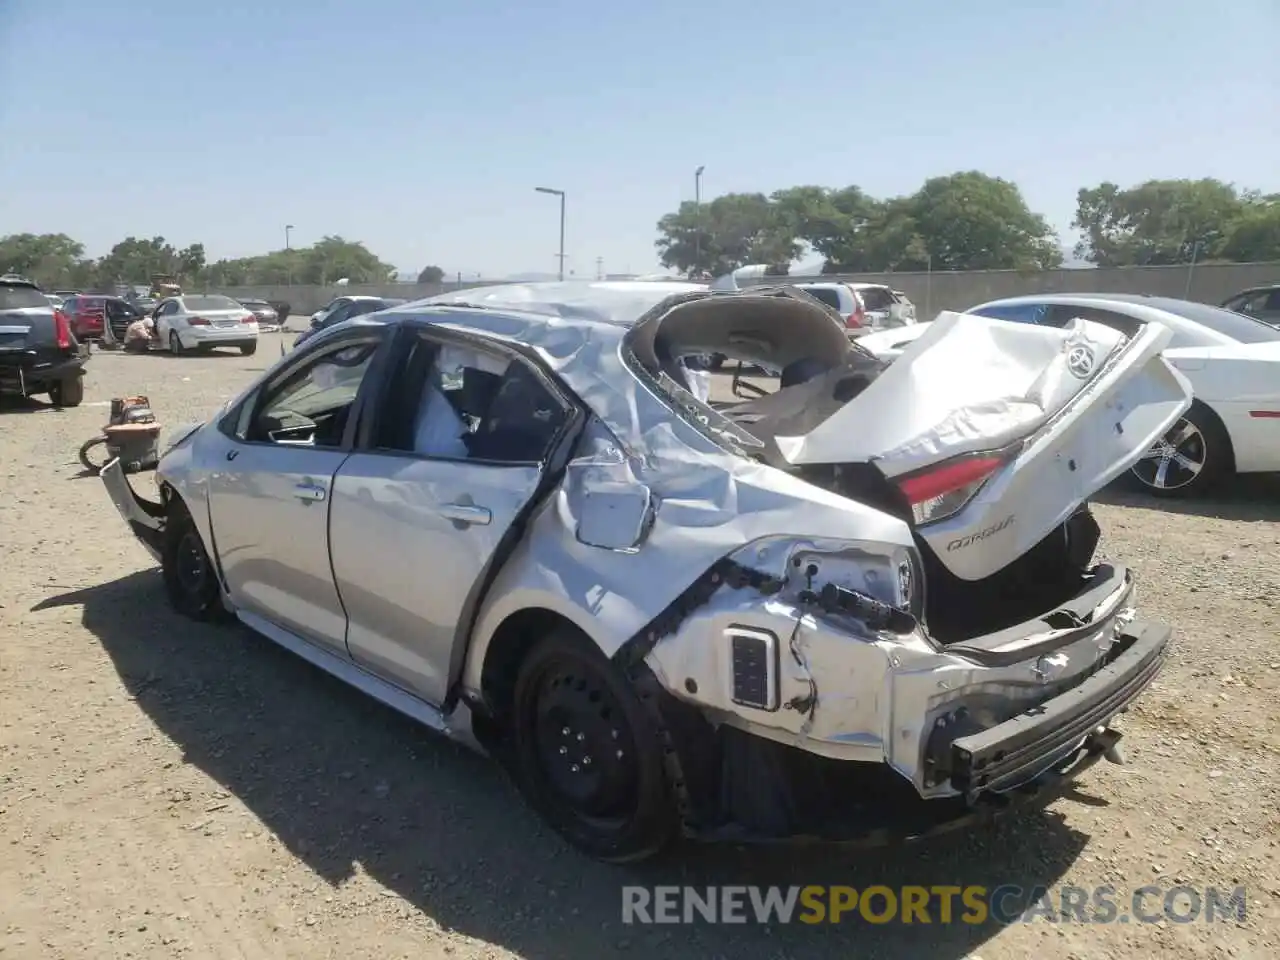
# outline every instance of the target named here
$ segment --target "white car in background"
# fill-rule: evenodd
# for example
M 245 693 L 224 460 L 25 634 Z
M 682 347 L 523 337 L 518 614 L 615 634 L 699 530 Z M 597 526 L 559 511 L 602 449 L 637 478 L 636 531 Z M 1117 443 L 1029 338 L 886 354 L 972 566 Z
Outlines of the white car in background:
M 1199 495 L 1231 474 L 1280 472 L 1280 331 L 1261 320 L 1215 306 L 1172 298 L 1110 293 L 1104 294 L 1044 294 L 995 300 L 972 308 L 964 312 L 1000 320 L 1061 328 L 1082 317 L 1129 333 L 1138 323 L 1157 322 L 1170 328 L 1173 335 L 1163 356 L 1192 383 L 1195 401 L 1189 410 L 1131 471 L 1152 495 L 1184 498 Z M 901 357 L 930 326 L 926 324 L 860 337 L 859 344 L 886 360 Z
M 860 336 L 868 332 L 910 325 L 916 322 L 914 305 L 901 293 L 881 284 L 837 281 L 797 281 L 794 286 L 836 310 L 851 336 Z
M 237 347 L 243 355 L 251 355 L 256 352 L 259 333 L 257 318 L 255 314 L 233 299 L 219 295 L 190 294 L 162 300 L 154 312 L 155 334 L 157 339 L 176 355 L 194 351 L 206 351 L 215 347 Z

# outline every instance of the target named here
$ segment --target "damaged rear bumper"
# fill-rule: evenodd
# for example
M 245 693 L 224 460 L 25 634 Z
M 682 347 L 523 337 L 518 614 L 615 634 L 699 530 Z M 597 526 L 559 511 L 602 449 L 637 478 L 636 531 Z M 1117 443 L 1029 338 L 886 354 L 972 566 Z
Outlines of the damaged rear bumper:
M 964 642 L 941 647 L 918 627 L 859 632 L 848 620 L 790 602 L 782 592 L 745 589 L 720 573 L 718 583 L 739 587 L 690 597 L 681 624 L 665 636 L 656 624 L 643 664 L 632 663 L 633 680 L 650 684 L 658 721 L 670 747 L 669 775 L 679 794 L 687 834 L 710 839 L 771 840 L 809 838 L 840 842 L 908 839 L 947 830 L 1021 803 L 1051 800 L 1099 758 L 1114 759 L 1119 733 L 1109 726 L 1148 687 L 1165 662 L 1172 634 L 1167 626 L 1133 619 L 1131 575 L 1124 567 L 1102 564 L 1083 580 L 1076 595 L 1037 619 Z M 773 638 L 752 656 L 738 657 L 742 637 Z
M 99 475 L 113 503 L 133 534 L 157 561 L 161 561 L 165 524 L 165 510 L 162 504 L 149 501 L 137 495 L 131 485 L 118 458 L 110 461 L 102 468 Z
M 1120 632 L 1116 644 L 1123 652 L 1083 683 L 1023 713 L 993 727 L 953 740 L 950 747 L 950 784 L 959 792 L 970 796 L 981 791 L 999 792 L 1025 782 L 1090 736 L 1101 736 L 1109 721 L 1125 710 L 1156 677 L 1165 662 L 1172 633 L 1168 625 L 1146 622 L 1132 622 Z

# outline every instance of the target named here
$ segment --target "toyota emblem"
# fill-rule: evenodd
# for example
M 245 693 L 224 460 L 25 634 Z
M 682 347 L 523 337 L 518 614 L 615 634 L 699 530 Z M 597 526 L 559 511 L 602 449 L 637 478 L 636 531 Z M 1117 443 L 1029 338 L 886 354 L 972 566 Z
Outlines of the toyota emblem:
M 1094 368 L 1094 357 L 1090 347 L 1079 344 L 1069 348 L 1066 361 L 1069 371 L 1076 377 L 1083 380 L 1090 376 Z

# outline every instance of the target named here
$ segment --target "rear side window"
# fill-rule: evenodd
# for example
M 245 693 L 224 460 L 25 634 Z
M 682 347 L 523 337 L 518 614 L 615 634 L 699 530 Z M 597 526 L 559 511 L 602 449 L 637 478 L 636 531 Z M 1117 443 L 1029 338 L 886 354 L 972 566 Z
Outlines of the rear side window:
M 887 288 L 873 287 L 857 289 L 857 292 L 860 296 L 867 311 L 875 311 L 886 310 L 893 306 L 896 301 L 893 295 Z
M 841 302 L 837 291 L 829 288 L 802 288 L 804 292 L 830 306 L 838 312 L 841 310 Z
M 36 289 L 29 286 L 0 284 L 0 309 L 7 310 L 37 308 L 51 309 L 49 301 Z

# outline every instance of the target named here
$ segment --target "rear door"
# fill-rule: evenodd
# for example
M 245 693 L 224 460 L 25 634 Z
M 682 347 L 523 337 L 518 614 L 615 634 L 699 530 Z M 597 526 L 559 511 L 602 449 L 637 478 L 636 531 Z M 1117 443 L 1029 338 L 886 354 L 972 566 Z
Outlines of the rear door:
M 490 576 L 518 537 L 528 508 L 537 501 L 547 461 L 573 423 L 573 405 L 546 374 L 526 359 L 487 341 L 409 327 L 393 352 L 402 359 L 398 373 L 362 431 L 361 443 L 340 468 L 334 481 L 330 522 L 334 576 L 349 619 L 347 642 L 352 657 L 367 669 L 436 705 L 444 700 L 454 671 L 460 668 L 470 616 Z
M 232 599 L 239 607 L 345 657 L 346 617 L 334 583 L 329 550 L 329 514 L 334 474 L 350 453 L 361 392 L 387 338 L 385 327 L 358 332 L 303 354 L 277 372 L 256 394 L 247 399 L 227 437 L 221 461 L 208 480 L 214 544 Z

